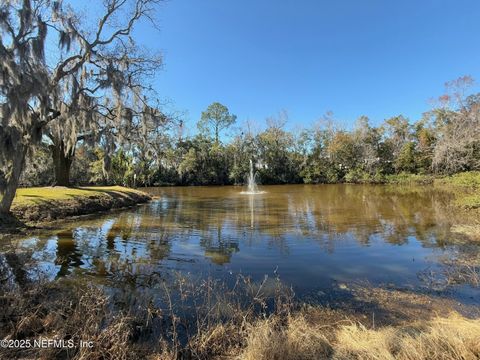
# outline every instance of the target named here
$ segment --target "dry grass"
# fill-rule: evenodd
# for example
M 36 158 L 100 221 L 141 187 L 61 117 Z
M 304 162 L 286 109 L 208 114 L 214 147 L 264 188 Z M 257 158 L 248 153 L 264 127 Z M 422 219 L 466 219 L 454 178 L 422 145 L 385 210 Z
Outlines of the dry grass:
M 360 324 L 340 325 L 336 329 L 314 324 L 309 324 L 303 315 L 295 315 L 290 318 L 285 326 L 279 326 L 274 319 L 269 319 L 258 322 L 251 327 L 245 348 L 238 358 L 245 360 L 294 360 L 341 359 L 390 360 L 388 359 L 411 360 L 457 359 L 459 360 L 480 359 L 480 320 L 470 320 L 453 313 L 447 317 L 436 317 L 429 321 L 416 322 L 408 326 L 396 327 L 386 327 L 379 329 L 368 329 Z M 333 340 L 329 340 L 327 335 L 334 332 Z
M 265 360 L 269 359 L 276 360 L 289 359 L 293 360 L 308 359 L 322 359 L 329 358 L 333 352 L 332 345 L 325 335 L 326 329 L 320 326 L 308 323 L 305 317 L 300 315 L 292 315 L 288 317 L 285 325 L 281 324 L 279 319 L 275 317 L 271 317 L 265 320 L 261 320 L 249 326 L 245 349 L 241 353 L 238 358 L 246 360 Z
M 106 358 L 127 359 L 129 351 L 127 341 L 131 333 L 128 317 L 109 313 L 108 308 L 108 298 L 98 288 L 86 287 L 66 290 L 54 285 L 43 284 L 18 291 L 11 291 L 0 298 L 5 311 L 0 317 L 1 330 L 0 335 L 3 339 L 37 339 L 41 338 L 52 339 L 73 339 L 77 345 L 80 340 L 90 340 L 97 344 L 93 349 L 81 348 L 74 350 L 65 348 L 23 349 L 1 349 L 0 358 L 12 359 L 21 358 L 64 359 L 74 358 L 79 359 Z
M 411 325 L 397 328 L 387 327 L 377 330 L 367 329 L 360 325 L 355 324 L 341 327 L 337 332 L 335 351 L 333 358 L 342 359 L 400 359 L 411 360 L 416 359 L 420 360 L 441 359 L 478 359 L 480 355 L 480 320 L 470 320 L 453 313 L 447 317 L 438 317 L 426 322 L 416 322 Z
M 233 289 L 213 280 L 196 283 L 180 278 L 175 280 L 173 287 L 164 286 L 164 301 L 155 303 L 146 296 L 141 298 L 130 294 L 131 304 L 120 298 L 114 298 L 97 287 L 62 282 L 16 285 L 11 281 L 4 283 L 0 293 L 0 339 L 25 339 L 46 338 L 88 340 L 95 342 L 94 348 L 60 349 L 0 349 L 0 358 L 11 359 L 37 358 L 42 359 L 147 359 L 156 360 L 201 359 L 273 360 L 362 359 L 439 360 L 454 359 L 471 360 L 480 358 L 480 319 L 470 319 L 454 313 L 431 317 L 427 314 L 421 319 L 416 315 L 408 321 L 377 327 L 352 313 L 315 306 L 299 306 L 294 304 L 288 291 L 277 282 L 275 287 L 269 287 L 266 280 L 261 283 L 252 283 L 248 278 L 239 278 Z M 404 303 L 406 294 L 395 297 L 389 296 L 390 302 Z M 273 305 L 267 305 L 269 299 L 274 300 Z M 430 309 L 422 305 L 428 314 Z M 123 305 L 116 309 L 117 302 Z
M 480 224 L 458 224 L 460 225 L 455 225 L 451 227 L 451 231 L 455 233 L 461 234 L 466 236 L 470 239 L 476 241 L 480 241 Z

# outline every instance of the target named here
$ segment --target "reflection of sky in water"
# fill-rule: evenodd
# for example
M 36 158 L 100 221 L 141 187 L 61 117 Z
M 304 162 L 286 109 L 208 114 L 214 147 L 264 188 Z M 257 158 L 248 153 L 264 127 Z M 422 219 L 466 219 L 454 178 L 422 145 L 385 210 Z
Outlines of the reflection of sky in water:
M 391 283 L 403 286 L 419 284 L 418 273 L 435 264 L 437 257 L 454 247 L 449 229 L 453 219 L 446 209 L 449 199 L 445 194 L 426 190 L 394 191 L 387 187 L 339 185 L 321 186 L 264 186 L 265 194 L 254 196 L 240 195 L 240 188 L 231 187 L 164 188 L 150 189 L 159 199 L 138 208 L 78 222 L 75 226 L 22 242 L 22 247 L 31 249 L 39 270 L 52 278 L 67 276 L 90 276 L 100 282 L 106 281 L 112 285 L 127 278 L 135 283 L 140 283 L 150 273 L 165 275 L 170 271 L 219 276 L 240 273 L 260 279 L 266 274 L 273 275 L 276 268 L 282 280 L 294 286 L 297 292 L 320 287 L 328 287 L 333 281 L 344 282 L 367 280 L 373 283 Z

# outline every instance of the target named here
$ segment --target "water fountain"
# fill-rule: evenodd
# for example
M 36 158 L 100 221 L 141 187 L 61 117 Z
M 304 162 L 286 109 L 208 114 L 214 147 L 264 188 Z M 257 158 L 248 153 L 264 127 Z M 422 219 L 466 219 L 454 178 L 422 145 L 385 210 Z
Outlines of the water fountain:
M 250 195 L 261 194 L 265 192 L 263 191 L 259 191 L 255 180 L 256 176 L 256 172 L 254 173 L 252 160 L 250 159 L 249 163 L 250 165 L 250 170 L 249 174 L 247 178 L 247 191 L 243 191 L 240 193 Z

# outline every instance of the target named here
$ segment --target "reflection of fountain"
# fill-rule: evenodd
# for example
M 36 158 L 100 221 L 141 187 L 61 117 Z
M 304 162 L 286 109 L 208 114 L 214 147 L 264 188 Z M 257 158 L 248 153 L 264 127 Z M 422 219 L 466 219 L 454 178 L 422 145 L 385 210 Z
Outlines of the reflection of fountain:
M 254 227 L 254 201 L 253 197 L 249 197 L 250 217 L 251 221 L 250 228 L 253 229 Z
M 247 194 L 251 195 L 264 193 L 264 191 L 258 191 L 258 188 L 256 183 L 255 180 L 257 174 L 253 172 L 253 163 L 251 159 L 250 158 L 249 164 L 250 162 L 250 170 L 249 174 L 247 178 L 247 182 L 248 190 L 246 191 L 240 192 L 243 194 Z

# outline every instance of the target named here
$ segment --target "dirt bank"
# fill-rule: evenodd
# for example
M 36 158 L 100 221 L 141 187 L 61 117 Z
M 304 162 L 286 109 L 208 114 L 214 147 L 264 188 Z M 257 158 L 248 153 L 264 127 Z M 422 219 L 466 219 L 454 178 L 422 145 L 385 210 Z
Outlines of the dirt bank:
M 109 187 L 80 187 L 76 188 L 58 187 L 27 188 L 18 190 L 11 211 L 13 216 L 8 219 L 0 219 L 0 226 L 4 231 L 12 231 L 20 229 L 23 227 L 36 226 L 56 220 L 60 219 L 106 211 L 113 209 L 129 207 L 149 201 L 151 196 L 138 190 L 117 186 Z

